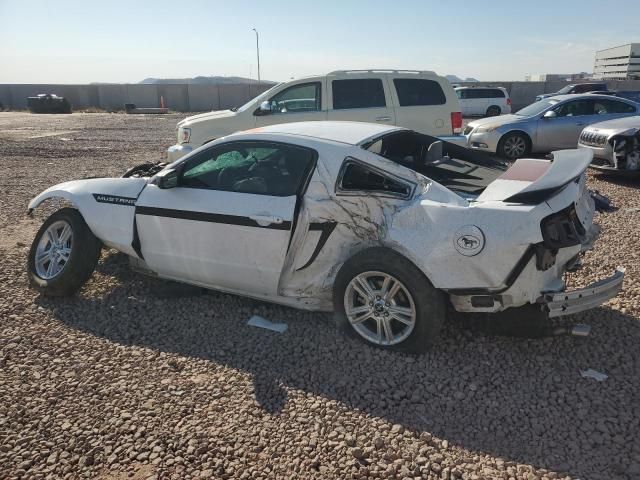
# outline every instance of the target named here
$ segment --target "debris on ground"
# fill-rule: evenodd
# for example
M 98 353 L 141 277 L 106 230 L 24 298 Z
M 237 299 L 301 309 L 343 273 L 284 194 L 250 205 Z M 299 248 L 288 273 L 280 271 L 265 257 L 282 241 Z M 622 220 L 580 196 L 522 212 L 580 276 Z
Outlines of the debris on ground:
M 615 211 L 616 207 L 614 206 L 609 198 L 601 194 L 598 190 L 593 190 L 589 192 L 594 201 L 595 205 L 596 211 L 601 212 L 608 212 Z
M 588 369 L 586 370 L 581 370 L 580 373 L 582 377 L 587 378 L 592 378 L 596 380 L 597 381 L 601 382 L 607 379 L 608 375 L 605 374 L 592 369 Z
M 266 329 L 280 333 L 282 333 L 288 329 L 288 325 L 284 323 L 275 323 L 258 315 L 254 315 L 248 320 L 247 325 Z

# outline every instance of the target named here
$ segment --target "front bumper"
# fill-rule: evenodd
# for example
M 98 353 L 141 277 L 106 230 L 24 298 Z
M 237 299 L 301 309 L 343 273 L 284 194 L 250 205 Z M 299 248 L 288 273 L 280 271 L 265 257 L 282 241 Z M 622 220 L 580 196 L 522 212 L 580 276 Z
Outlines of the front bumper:
M 594 158 L 598 158 L 603 159 L 610 161 L 613 155 L 613 150 L 611 146 L 607 143 L 603 146 L 586 145 L 580 142 L 579 141 L 578 146 L 579 149 L 587 149 L 592 151 Z
M 167 159 L 169 163 L 173 162 L 184 156 L 192 151 L 193 147 L 189 145 L 185 144 L 177 144 L 173 145 L 167 149 Z
M 605 279 L 595 282 L 585 288 L 576 290 L 544 294 L 539 302 L 550 318 L 582 312 L 596 307 L 617 295 L 622 287 L 625 270 L 623 267 L 618 267 L 613 275 Z
M 495 131 L 478 133 L 473 131 L 465 136 L 467 141 L 467 147 L 471 149 L 480 150 L 494 153 L 497 152 L 497 147 L 502 134 L 494 130 Z

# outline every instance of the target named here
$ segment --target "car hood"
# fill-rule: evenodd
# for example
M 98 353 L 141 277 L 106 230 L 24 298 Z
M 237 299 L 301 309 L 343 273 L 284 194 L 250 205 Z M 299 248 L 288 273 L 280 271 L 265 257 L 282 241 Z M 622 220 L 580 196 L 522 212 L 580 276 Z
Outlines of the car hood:
M 590 131 L 607 130 L 618 130 L 634 128 L 640 128 L 640 116 L 630 116 L 632 117 L 627 117 L 596 123 L 589 126 L 586 129 Z
M 235 117 L 238 113 L 231 110 L 221 110 L 219 111 L 214 111 L 196 115 L 188 117 L 184 119 L 178 123 L 178 127 L 189 125 L 195 123 L 212 120 L 220 118 L 221 119 Z
M 590 150 L 582 149 L 552 151 L 553 160 L 533 159 L 519 159 L 503 174 L 491 183 L 487 187 L 476 200 L 480 202 L 485 201 L 500 201 L 529 204 L 534 203 L 540 203 L 572 181 L 582 175 L 592 161 L 593 154 Z
M 507 124 L 523 121 L 529 117 L 524 117 L 513 114 L 509 114 L 507 115 L 501 115 L 497 117 L 489 117 L 481 119 L 475 120 L 469 123 L 468 126 L 475 128 L 479 126 L 487 126 L 492 125 L 501 126 Z

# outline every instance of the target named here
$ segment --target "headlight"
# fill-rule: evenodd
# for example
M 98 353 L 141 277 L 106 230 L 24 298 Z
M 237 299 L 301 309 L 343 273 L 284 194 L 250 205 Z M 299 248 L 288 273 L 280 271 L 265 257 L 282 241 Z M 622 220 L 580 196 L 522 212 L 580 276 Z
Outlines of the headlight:
M 481 126 L 476 128 L 475 133 L 489 133 L 497 129 L 500 125 L 487 125 L 485 126 Z
M 178 137 L 178 141 L 180 144 L 185 143 L 189 143 L 191 134 L 191 129 L 189 128 L 181 127 L 179 128 Z

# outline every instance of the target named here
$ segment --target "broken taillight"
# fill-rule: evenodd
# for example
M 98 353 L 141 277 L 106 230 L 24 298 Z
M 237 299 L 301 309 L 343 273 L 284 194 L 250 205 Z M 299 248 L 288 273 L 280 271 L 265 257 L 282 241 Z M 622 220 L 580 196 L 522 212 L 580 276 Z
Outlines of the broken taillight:
M 460 133 L 462 126 L 463 121 L 462 118 L 462 113 L 460 112 L 452 112 L 451 115 L 452 133 Z

